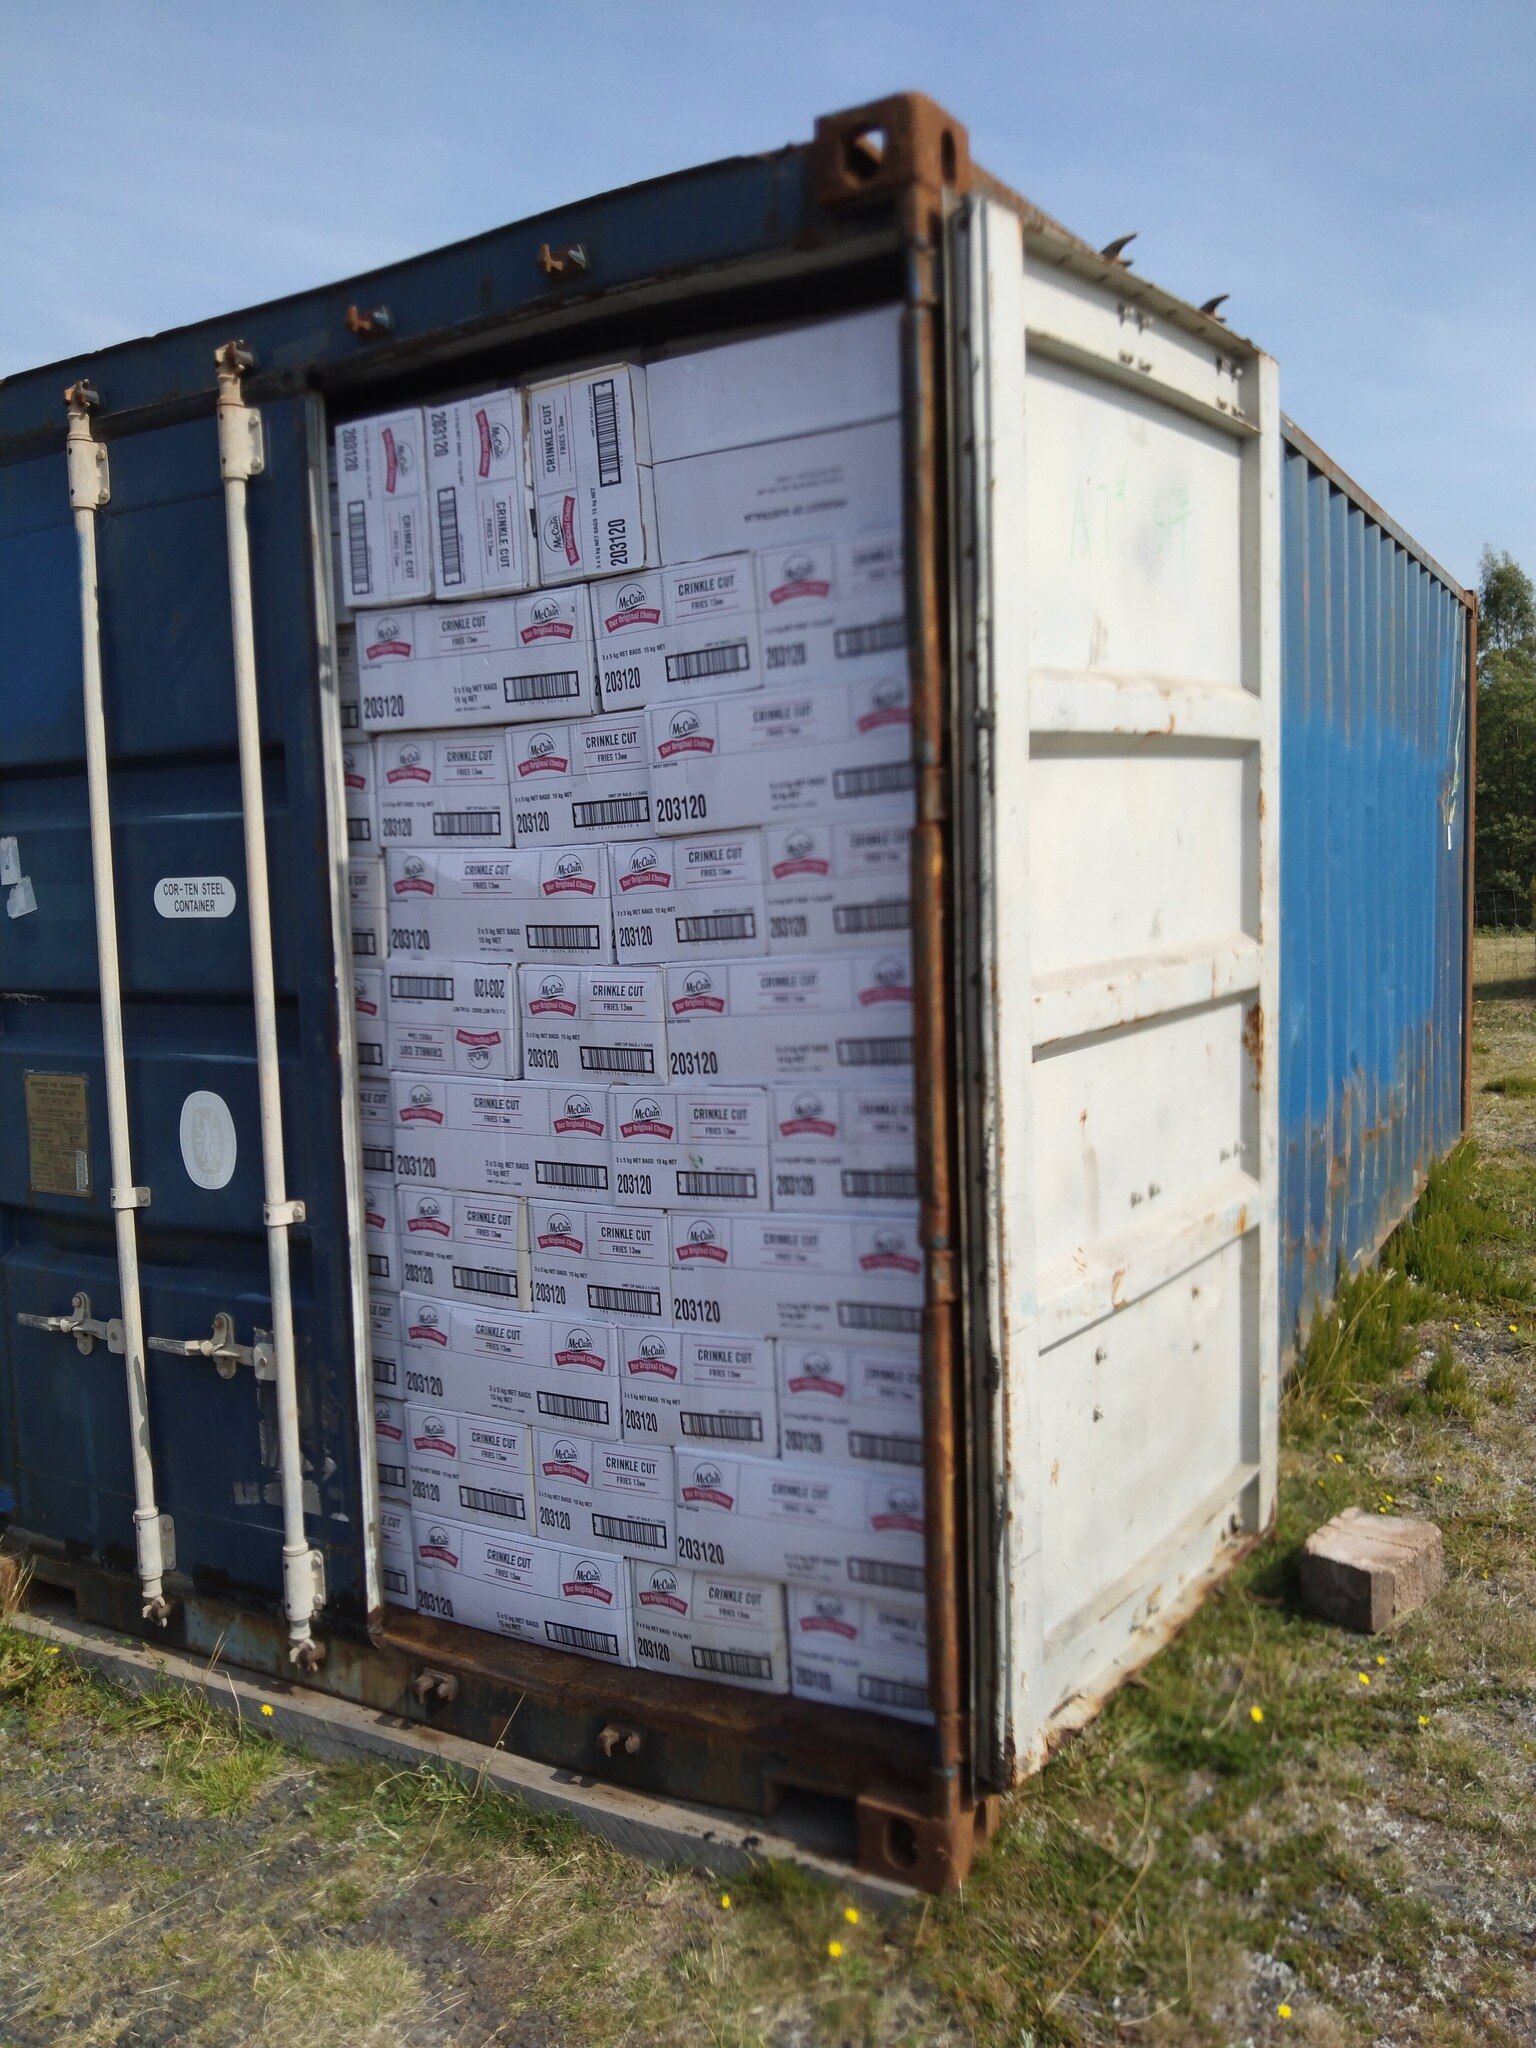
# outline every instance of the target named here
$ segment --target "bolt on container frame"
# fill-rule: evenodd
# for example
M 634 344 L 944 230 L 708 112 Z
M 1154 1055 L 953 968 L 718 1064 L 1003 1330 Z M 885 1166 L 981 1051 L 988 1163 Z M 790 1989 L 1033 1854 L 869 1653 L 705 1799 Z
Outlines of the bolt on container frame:
M 970 164 L 964 129 L 918 95 L 824 118 L 811 145 L 731 161 L 594 199 L 356 280 L 9 379 L 0 390 L 0 834 L 26 887 L 0 928 L 0 1086 L 12 1141 L 0 1159 L 0 1458 L 11 1550 L 94 1619 L 246 1666 L 627 1786 L 766 1813 L 790 1786 L 854 1801 L 861 1866 L 938 1890 L 962 1877 L 1006 1790 L 1161 1644 L 1273 1510 L 1277 1344 L 1275 1015 L 1280 433 L 1274 364 L 1220 324 L 1103 258 Z M 337 420 L 554 367 L 885 303 L 903 307 L 906 561 L 919 794 L 913 885 L 924 1236 L 931 1274 L 923 1334 L 932 1727 L 588 1665 L 382 1605 L 354 1078 L 327 470 Z M 81 679 L 99 659 L 107 773 L 87 805 Z M 98 913 L 121 950 L 122 1052 L 96 957 Z M 137 1262 L 114 1255 L 112 1217 L 128 1214 Z

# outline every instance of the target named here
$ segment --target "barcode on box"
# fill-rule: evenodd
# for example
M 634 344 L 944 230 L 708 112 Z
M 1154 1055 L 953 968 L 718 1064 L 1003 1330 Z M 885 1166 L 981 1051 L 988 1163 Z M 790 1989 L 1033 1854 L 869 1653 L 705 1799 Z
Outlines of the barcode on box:
M 648 795 L 628 797 L 576 802 L 572 808 L 573 824 L 579 829 L 598 829 L 616 825 L 649 823 L 650 808 Z
M 383 1046 L 376 1042 L 362 1041 L 357 1046 L 358 1063 L 360 1067 L 383 1066 Z
M 607 1515 L 594 1511 L 592 1519 L 594 1535 L 605 1540 L 628 1544 L 634 1543 L 648 1549 L 666 1549 L 668 1545 L 666 1524 L 629 1517 Z
M 516 1274 L 494 1269 L 482 1269 L 454 1266 L 452 1270 L 454 1287 L 461 1292 L 482 1294 L 510 1300 L 517 1300 L 518 1292 Z
M 683 1436 L 691 1438 L 751 1442 L 763 1441 L 763 1419 L 756 1415 L 721 1415 L 683 1411 L 680 1418 Z
M 838 1306 L 838 1321 L 841 1328 L 879 1331 L 900 1334 L 919 1334 L 921 1326 L 921 1313 L 919 1309 L 872 1303 L 839 1301 Z
M 401 973 L 390 976 L 390 993 L 392 997 L 408 1000 L 452 1001 L 454 996 L 454 982 L 451 976 L 432 976 L 405 974 Z
M 382 1574 L 385 1591 L 405 1595 L 408 1591 L 408 1581 L 405 1573 L 393 1567 L 385 1566 Z
M 499 809 L 433 813 L 433 834 L 440 838 L 482 839 L 499 837 L 502 830 L 502 817 Z
M 369 819 L 352 816 L 347 819 L 347 836 L 349 841 L 355 843 L 367 843 L 371 838 Z
M 394 1174 L 394 1156 L 392 1147 L 365 1146 L 363 1148 L 363 1163 L 366 1171 L 373 1173 Z
M 917 1200 L 919 1193 L 916 1168 L 879 1170 L 843 1169 L 840 1175 L 841 1189 L 844 1196 L 850 1199 L 879 1200 Z
M 468 1486 L 461 1483 L 459 1487 L 460 1504 L 463 1508 L 514 1520 L 527 1520 L 526 1505 L 523 1496 Z
M 866 904 L 834 906 L 834 928 L 839 934 L 846 935 L 909 929 L 911 921 L 911 905 L 908 899 Z
M 520 704 L 579 698 L 580 693 L 580 676 L 577 670 L 507 676 L 503 678 L 504 693 L 507 703 Z
M 389 1261 L 386 1254 L 370 1252 L 367 1255 L 367 1270 L 370 1278 L 388 1279 L 389 1275 Z
M 918 1439 L 850 1430 L 848 1438 L 849 1454 L 852 1459 L 873 1460 L 885 1463 L 918 1466 L 922 1461 L 921 1443 Z
M 753 939 L 757 933 L 755 914 L 751 912 L 681 917 L 675 919 L 678 943 L 687 944 Z
M 772 1677 L 772 1661 L 768 1654 L 729 1649 L 719 1649 L 695 1644 L 691 1649 L 695 1669 L 731 1677 L 767 1679 Z
M 590 1282 L 587 1290 L 590 1309 L 597 1310 L 659 1317 L 663 1311 L 660 1290 L 623 1286 L 616 1287 Z
M 835 798 L 859 798 L 907 790 L 914 786 L 914 771 L 910 762 L 894 762 L 861 767 L 836 770 L 833 777 L 833 793 Z
M 606 1402 L 592 1398 L 541 1391 L 537 1397 L 537 1406 L 540 1414 L 572 1421 L 606 1425 L 609 1419 L 609 1407 Z
M 538 1186 L 602 1190 L 608 1187 L 608 1172 L 604 1166 L 574 1162 L 541 1160 L 535 1162 L 535 1176 Z
M 858 1680 L 858 1692 L 861 1699 L 876 1705 L 922 1710 L 928 1706 L 927 1688 L 924 1684 L 879 1677 L 873 1674 L 861 1673 Z
M 834 658 L 854 658 L 901 648 L 906 644 L 907 630 L 904 618 L 899 615 L 865 625 L 836 629 L 834 633 Z
M 595 925 L 532 924 L 527 927 L 528 944 L 536 948 L 560 951 L 597 951 L 600 941 L 599 927 Z
M 742 641 L 670 656 L 665 659 L 668 682 L 689 681 L 742 672 L 750 667 L 750 656 L 747 643 Z
M 352 953 L 354 957 L 370 957 L 375 955 L 377 951 L 376 934 L 367 931 L 361 932 L 354 930 L 352 934 Z
M 372 1379 L 374 1384 L 380 1386 L 391 1386 L 397 1383 L 398 1367 L 395 1361 L 375 1359 L 372 1363 Z
M 851 1557 L 847 1561 L 849 1577 L 854 1583 L 869 1585 L 889 1590 L 922 1592 L 924 1584 L 924 1572 L 921 1566 L 903 1565 L 875 1559 Z
M 830 1693 L 832 1689 L 832 1681 L 830 1673 L 817 1667 L 807 1665 L 796 1667 L 794 1677 L 795 1683 L 798 1688 Z
M 365 507 L 363 501 L 349 501 L 346 508 L 350 579 L 352 593 L 361 596 L 370 594 L 372 589 L 370 556 L 367 535 Z
M 682 1198 L 755 1200 L 757 1193 L 757 1175 L 751 1171 L 708 1171 L 679 1169 L 676 1174 L 677 1191 Z
M 653 1047 L 591 1047 L 583 1045 L 580 1050 L 583 1071 L 652 1074 L 655 1070 L 654 1051 Z
M 388 1465 L 381 1462 L 377 1464 L 377 1473 L 380 1485 L 392 1487 L 403 1492 L 407 1482 L 407 1475 L 405 1466 Z
M 547 1640 L 554 1646 L 617 1658 L 619 1647 L 616 1635 L 565 1623 L 546 1620 L 544 1624 Z
M 616 486 L 622 482 L 622 475 L 615 381 L 607 378 L 592 386 L 592 410 L 600 486 Z
M 444 582 L 451 586 L 463 582 L 462 549 L 457 513 L 456 493 L 452 487 L 439 488 L 437 498 L 439 565 Z
M 892 1038 L 838 1039 L 837 1044 L 838 1063 L 844 1067 L 907 1066 L 913 1062 L 913 1041 L 909 1036 Z

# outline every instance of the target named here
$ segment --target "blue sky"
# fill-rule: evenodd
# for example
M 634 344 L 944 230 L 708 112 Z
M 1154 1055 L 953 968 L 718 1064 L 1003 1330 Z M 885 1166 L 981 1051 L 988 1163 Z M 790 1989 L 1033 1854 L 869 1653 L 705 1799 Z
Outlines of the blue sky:
M 1135 228 L 1138 270 L 1196 301 L 1226 289 L 1230 321 L 1280 358 L 1285 408 L 1454 572 L 1470 581 L 1483 540 L 1508 547 L 1536 573 L 1536 262 L 1536 4 L 1522 0 L 1015 0 L 1015 4 L 682 0 L 532 7 L 519 0 L 260 0 L 237 15 L 181 0 L 80 0 L 66 10 L 0 0 L 0 374 L 341 276 L 569 199 L 713 158 L 808 136 L 815 114 L 908 86 L 925 89 L 968 125 L 976 159 L 1096 243 Z

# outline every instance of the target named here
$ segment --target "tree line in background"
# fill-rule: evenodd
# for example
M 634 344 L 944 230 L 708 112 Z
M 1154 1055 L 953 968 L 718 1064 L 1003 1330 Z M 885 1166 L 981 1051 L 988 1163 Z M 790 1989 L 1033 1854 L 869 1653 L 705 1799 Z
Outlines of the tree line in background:
M 1475 888 L 1478 924 L 1528 926 L 1536 922 L 1536 586 L 1507 552 L 1485 547 L 1481 556 L 1477 720 Z

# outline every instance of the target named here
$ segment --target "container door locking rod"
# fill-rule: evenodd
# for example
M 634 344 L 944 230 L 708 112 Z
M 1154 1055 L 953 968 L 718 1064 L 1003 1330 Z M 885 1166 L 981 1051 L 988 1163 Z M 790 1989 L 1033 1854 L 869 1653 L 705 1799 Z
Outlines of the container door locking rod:
M 134 1184 L 131 1161 L 101 656 L 95 523 L 97 510 L 109 499 L 108 451 L 93 436 L 90 414 L 101 403 L 95 389 L 83 380 L 66 389 L 68 486 L 79 548 L 86 766 L 109 1135 L 110 1172 L 121 1305 L 121 1324 L 135 1497 L 134 1520 L 143 1616 L 165 1626 L 172 1607 L 163 1590 L 163 1575 L 175 1567 L 171 1519 L 158 1511 L 150 1434 L 137 1237 L 137 1211 L 150 1203 L 149 1189 Z M 77 1337 L 95 1335 L 86 1328 L 90 1304 L 78 1295 L 71 1318 L 46 1319 L 45 1324 Z
M 292 1295 L 289 1229 L 305 1217 L 304 1205 L 288 1196 L 282 1125 L 281 1090 L 246 494 L 248 480 L 265 469 L 261 414 L 244 402 L 241 380 L 254 358 L 240 341 L 232 341 L 216 351 L 218 440 L 225 497 L 237 722 L 264 1176 L 264 1217 L 268 1247 L 279 1446 L 279 1477 L 284 1527 L 283 1576 L 290 1659 L 304 1670 L 317 1667 L 325 1650 L 312 1634 L 312 1619 L 324 1600 L 323 1559 L 309 1544 L 305 1528 Z

